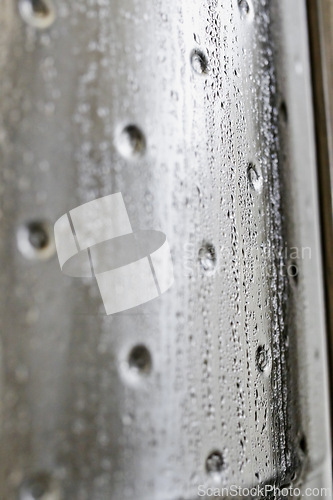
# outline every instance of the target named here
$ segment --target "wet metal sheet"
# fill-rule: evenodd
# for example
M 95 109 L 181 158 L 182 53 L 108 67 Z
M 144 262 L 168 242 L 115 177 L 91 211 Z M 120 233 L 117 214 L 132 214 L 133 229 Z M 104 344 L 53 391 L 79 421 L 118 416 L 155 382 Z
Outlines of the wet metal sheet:
M 234 0 L 230 1 L 63 0 L 40 2 L 3 0 L 0 24 L 0 134 L 1 384 L 0 497 L 9 500 L 38 498 L 36 491 L 43 491 L 43 500 L 164 500 L 193 499 L 208 488 L 250 487 L 265 484 L 330 486 L 330 435 L 328 423 L 326 347 L 315 147 L 305 1 Z M 86 277 L 68 277 L 60 271 L 52 229 L 57 219 L 88 202 L 121 192 L 133 230 L 155 230 L 165 234 L 171 250 L 174 283 L 165 293 L 136 307 L 107 316 L 96 280 Z

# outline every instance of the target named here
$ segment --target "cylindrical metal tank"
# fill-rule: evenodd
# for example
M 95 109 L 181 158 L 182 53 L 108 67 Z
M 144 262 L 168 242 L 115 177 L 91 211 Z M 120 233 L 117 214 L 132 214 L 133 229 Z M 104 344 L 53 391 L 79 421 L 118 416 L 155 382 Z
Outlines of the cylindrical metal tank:
M 0 497 L 4 499 L 85 500 L 190 500 L 207 494 L 208 488 L 253 487 L 263 485 L 309 484 L 330 486 L 329 467 L 330 456 L 324 309 L 315 148 L 305 1 L 231 0 L 151 0 L 3 0 L 0 18 L 0 212 L 1 303 L 0 393 L 1 397 Z M 133 230 L 152 230 L 164 232 L 171 248 L 174 276 L 173 286 L 153 301 L 107 316 L 95 279 L 66 277 L 61 271 L 54 246 L 53 224 L 64 214 L 90 201 L 121 192 Z

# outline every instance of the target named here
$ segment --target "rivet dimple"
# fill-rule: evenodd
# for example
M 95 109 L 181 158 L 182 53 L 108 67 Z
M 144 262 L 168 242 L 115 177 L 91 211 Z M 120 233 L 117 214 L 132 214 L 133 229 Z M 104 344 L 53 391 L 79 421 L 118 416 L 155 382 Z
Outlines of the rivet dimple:
M 35 260 L 46 260 L 53 256 L 55 252 L 55 246 L 53 232 L 49 222 L 42 220 L 31 220 L 20 226 L 17 232 L 17 245 L 22 255 L 28 259 Z
M 240 13 L 240 17 L 243 19 L 245 19 L 252 20 L 253 16 L 253 7 L 251 1 L 252 0 L 238 0 L 238 8 Z
M 263 184 L 262 177 L 258 169 L 253 163 L 249 163 L 247 170 L 247 175 L 249 183 L 252 189 L 253 189 L 258 192 L 261 192 Z
M 201 51 L 202 50 L 194 49 L 191 54 L 191 61 L 192 67 L 195 72 L 199 74 L 203 74 L 208 72 L 208 61 L 206 55 Z
M 151 370 L 152 366 L 152 362 L 151 355 L 147 347 L 141 344 L 133 347 L 130 353 L 128 362 L 130 369 L 140 374 L 147 375 Z
M 279 110 L 280 114 L 280 116 L 282 120 L 285 124 L 288 122 L 288 111 L 287 106 L 285 100 L 281 101 Z
M 225 465 L 224 460 L 222 453 L 218 450 L 214 450 L 214 451 L 210 453 L 206 460 L 206 472 L 211 475 L 215 476 L 219 476 L 223 470 Z
M 19 0 L 18 5 L 19 11 L 23 20 L 32 27 L 40 29 L 45 29 L 51 26 L 55 20 L 56 14 L 54 6 L 52 0 Z
M 140 128 L 134 124 L 130 124 L 125 127 L 121 132 L 118 137 L 117 143 L 117 147 L 120 153 L 123 156 L 127 158 L 134 158 L 142 155 L 146 148 L 146 142 L 144 134 Z
M 214 245 L 210 243 L 205 242 L 200 249 L 198 255 L 199 261 L 202 268 L 205 272 L 211 274 L 215 269 L 217 261 L 216 252 Z
M 298 266 L 296 261 L 291 261 L 288 265 L 287 270 L 288 276 L 290 279 L 291 283 L 295 286 L 299 285 L 298 284 L 299 275 L 299 271 Z
M 39 472 L 24 480 L 20 488 L 19 495 L 19 500 L 62 500 L 62 496 L 60 488 L 58 483 L 49 473 L 45 472 Z
M 256 364 L 259 371 L 259 372 L 264 373 L 268 373 L 270 370 L 270 357 L 269 350 L 267 349 L 265 345 L 261 345 L 257 348 L 256 357 Z

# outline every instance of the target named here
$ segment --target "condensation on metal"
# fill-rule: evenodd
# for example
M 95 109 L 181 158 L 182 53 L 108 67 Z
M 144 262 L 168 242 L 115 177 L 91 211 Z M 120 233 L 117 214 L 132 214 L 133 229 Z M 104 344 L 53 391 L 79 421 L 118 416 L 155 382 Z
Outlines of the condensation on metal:
M 27 9 L 27 2 L 4 0 L 0 20 L 1 263 L 1 397 L 0 496 L 9 500 L 29 498 L 37 492 L 44 498 L 170 500 L 196 498 L 198 486 L 251 486 L 268 482 L 306 484 L 307 477 L 324 486 L 329 443 L 322 287 L 305 8 L 303 0 L 272 2 L 263 0 L 203 1 L 54 1 Z M 63 276 L 53 251 L 44 259 L 29 259 L 18 247 L 20 227 L 29 228 L 34 220 L 52 224 L 63 214 L 84 203 L 119 191 L 123 194 L 133 228 L 153 228 L 166 234 L 172 250 L 175 274 L 174 288 L 156 300 L 120 314 L 105 316 L 96 282 Z M 296 259 L 290 248 L 311 247 L 311 259 Z M 41 239 L 25 232 L 26 242 L 37 257 Z

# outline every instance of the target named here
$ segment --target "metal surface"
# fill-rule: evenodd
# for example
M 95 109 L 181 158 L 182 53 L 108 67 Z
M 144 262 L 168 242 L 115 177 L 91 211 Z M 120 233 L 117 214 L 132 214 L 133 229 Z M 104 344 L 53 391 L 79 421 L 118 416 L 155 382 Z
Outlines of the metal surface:
M 323 253 L 325 269 L 326 314 L 329 329 L 330 357 L 330 366 L 332 366 L 333 356 L 333 256 L 332 252 L 333 240 L 333 209 L 332 201 L 333 185 L 332 181 L 333 177 L 333 97 L 332 92 L 333 76 L 333 7 L 331 1 L 325 1 L 308 2 L 309 20 L 311 43 L 311 53 L 313 78 L 314 101 L 316 124 L 316 130 L 319 180 L 319 191 L 321 210 L 323 245 Z M 331 393 L 333 386 L 333 371 L 331 367 L 330 376 Z
M 169 500 L 197 498 L 199 485 L 222 487 L 288 483 L 331 487 L 325 326 L 316 165 L 305 1 L 156 1 L 60 0 L 44 10 L 34 2 L 39 21 L 25 2 L 3 1 L 0 19 L 1 271 L 1 398 L 0 497 L 7 500 L 37 498 L 36 488 L 45 492 L 43 499 L 104 500 L 108 499 Z M 154 229 L 166 234 L 172 251 L 175 279 L 173 287 L 158 299 L 122 313 L 106 316 L 95 282 L 66 277 L 60 272 L 49 227 L 63 214 L 84 203 L 117 192 L 122 192 L 133 228 Z

